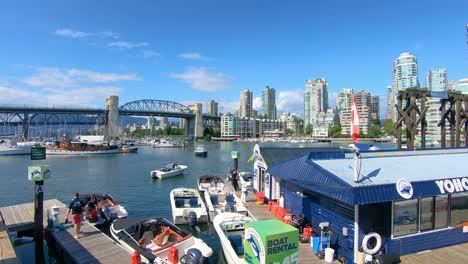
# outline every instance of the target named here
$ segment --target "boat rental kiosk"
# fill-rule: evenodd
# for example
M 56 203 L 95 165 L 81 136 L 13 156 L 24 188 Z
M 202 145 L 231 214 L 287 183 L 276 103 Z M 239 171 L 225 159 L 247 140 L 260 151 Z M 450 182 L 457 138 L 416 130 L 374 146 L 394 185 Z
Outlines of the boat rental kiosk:
M 336 254 L 336 258 L 353 264 L 364 254 L 374 255 L 380 253 L 395 253 L 402 255 L 468 242 L 468 172 L 466 163 L 468 162 L 468 148 L 407 151 L 395 151 L 361 152 L 358 164 L 354 153 L 345 151 L 319 152 L 312 152 L 270 164 L 263 173 L 268 176 L 253 185 L 259 189 L 259 185 L 271 185 L 265 178 L 274 178 L 284 196 L 284 207 L 296 216 L 302 215 L 318 232 L 320 223 L 328 222 L 331 233 L 330 244 Z

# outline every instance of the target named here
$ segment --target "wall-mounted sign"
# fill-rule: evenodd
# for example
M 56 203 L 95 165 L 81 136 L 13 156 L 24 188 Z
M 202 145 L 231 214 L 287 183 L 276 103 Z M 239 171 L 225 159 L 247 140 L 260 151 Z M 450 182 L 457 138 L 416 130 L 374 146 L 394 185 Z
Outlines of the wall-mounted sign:
M 468 177 L 462 177 L 464 178 L 459 178 L 443 180 L 439 180 L 435 181 L 436 185 L 439 187 L 441 194 L 449 193 L 460 192 L 468 191 Z
M 396 189 L 399 195 L 405 199 L 410 199 L 413 195 L 413 188 L 411 184 L 408 180 L 404 179 L 399 179 L 396 184 Z

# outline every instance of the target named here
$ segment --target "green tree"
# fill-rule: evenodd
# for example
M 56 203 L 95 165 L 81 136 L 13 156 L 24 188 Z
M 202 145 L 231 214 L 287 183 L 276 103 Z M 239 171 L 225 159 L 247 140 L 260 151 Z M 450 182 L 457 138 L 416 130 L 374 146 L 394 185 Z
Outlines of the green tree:
M 219 129 L 218 129 L 214 131 L 213 136 L 216 137 L 221 137 L 221 133 Z
M 172 128 L 169 124 L 165 126 L 164 131 L 164 135 L 171 135 L 171 132 Z
M 380 125 L 376 124 L 371 124 L 370 128 L 369 126 L 368 134 L 367 136 L 371 138 L 377 138 L 382 136 L 382 133 Z
M 303 120 L 299 118 L 298 118 L 294 121 L 295 123 L 296 129 L 296 133 L 299 135 L 303 135 L 304 133 L 304 131 Z
M 342 125 L 336 124 L 332 126 L 331 125 L 330 132 L 331 137 L 335 138 L 340 137 L 342 136 L 341 132 L 342 130 L 341 126 Z
M 313 126 L 310 124 L 309 123 L 306 127 L 305 132 L 306 135 L 312 135 L 313 131 Z
M 384 123 L 384 130 L 387 135 L 391 136 L 395 136 L 396 134 L 396 129 L 395 129 L 393 120 L 390 119 L 386 119 Z
M 288 136 L 292 136 L 294 133 L 295 132 L 291 129 L 286 129 L 285 131 L 285 135 Z

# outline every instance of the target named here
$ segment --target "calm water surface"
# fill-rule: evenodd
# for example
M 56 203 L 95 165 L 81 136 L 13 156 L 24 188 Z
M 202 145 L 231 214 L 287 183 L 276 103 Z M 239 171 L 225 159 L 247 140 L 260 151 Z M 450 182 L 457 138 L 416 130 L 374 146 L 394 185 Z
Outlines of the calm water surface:
M 169 194 L 172 189 L 178 187 L 196 187 L 196 180 L 199 176 L 208 174 L 225 176 L 229 169 L 233 167 L 233 161 L 230 156 L 231 151 L 235 150 L 240 152 L 239 169 L 252 171 L 252 164 L 246 163 L 251 154 L 255 143 L 243 142 L 204 142 L 208 150 L 208 158 L 194 157 L 194 143 L 185 148 L 155 149 L 149 146 L 139 147 L 138 154 L 97 155 L 93 156 L 71 157 L 50 156 L 44 161 L 31 161 L 29 156 L 0 156 L 0 206 L 30 202 L 34 201 L 34 183 L 27 181 L 27 166 L 41 164 L 48 164 L 52 172 L 51 178 L 45 182 L 44 191 L 45 199 L 51 199 L 56 198 L 64 202 L 69 202 L 74 192 L 106 192 L 112 194 L 116 200 L 125 206 L 129 213 L 129 217 L 147 217 L 154 216 L 172 219 Z M 155 180 L 150 177 L 150 171 L 174 162 L 190 166 L 184 175 L 162 180 Z M 215 252 L 213 262 L 218 263 L 222 258 L 217 254 L 221 251 L 217 234 L 211 226 L 205 226 L 200 233 L 193 233 L 204 240 Z M 17 248 L 18 254 L 24 263 L 33 263 L 33 250 L 27 250 L 32 246 L 28 245 L 24 248 Z M 299 146 L 298 144 L 276 143 L 266 144 L 262 142 L 261 146 Z M 329 144 L 310 144 L 305 146 L 319 147 L 333 146 Z

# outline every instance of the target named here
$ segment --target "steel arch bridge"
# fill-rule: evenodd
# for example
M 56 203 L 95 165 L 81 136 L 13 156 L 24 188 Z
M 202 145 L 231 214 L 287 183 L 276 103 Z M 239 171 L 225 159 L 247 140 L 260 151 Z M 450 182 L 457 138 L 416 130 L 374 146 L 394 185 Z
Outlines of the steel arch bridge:
M 119 107 L 119 113 L 122 115 L 150 116 L 157 116 L 178 117 L 189 118 L 195 116 L 195 113 L 186 106 L 176 102 L 162 100 L 144 99 L 130 102 L 123 105 Z

